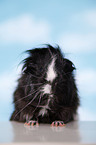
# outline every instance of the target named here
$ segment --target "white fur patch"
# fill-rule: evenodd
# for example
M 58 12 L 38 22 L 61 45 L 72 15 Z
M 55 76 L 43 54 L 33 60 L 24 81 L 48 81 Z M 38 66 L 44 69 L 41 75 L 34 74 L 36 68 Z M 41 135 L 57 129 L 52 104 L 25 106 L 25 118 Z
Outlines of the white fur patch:
M 50 101 L 52 96 L 53 98 L 53 95 L 51 93 L 51 85 L 49 84 L 45 84 L 47 85 L 44 85 L 42 89 L 43 89 L 43 94 L 49 94 L 49 99 L 47 101 L 45 106 L 42 106 L 42 108 L 39 113 L 39 117 L 40 115 L 45 116 L 43 115 L 47 114 L 47 109 L 51 109 L 49 107 L 49 105 Z M 47 71 L 46 80 L 51 82 L 52 83 L 55 78 L 56 78 L 57 74 L 55 70 L 55 62 L 56 58 L 53 58 L 51 62 L 48 67 Z
M 44 94 L 50 94 L 51 92 L 51 85 L 47 84 L 43 86 L 43 90 Z
M 43 115 L 47 114 L 47 109 L 50 109 L 48 105 L 49 105 L 50 99 L 51 98 L 49 98 L 46 105 L 44 106 L 42 106 L 42 108 L 39 113 L 39 117 L 40 115 L 45 116 Z
M 51 63 L 52 64 L 49 64 L 47 72 L 46 80 L 51 82 L 55 79 L 57 75 L 55 69 L 55 61 L 56 59 L 54 57 Z
M 39 113 L 39 116 L 42 116 L 40 115 L 44 116 L 47 112 L 46 108 L 42 108 Z

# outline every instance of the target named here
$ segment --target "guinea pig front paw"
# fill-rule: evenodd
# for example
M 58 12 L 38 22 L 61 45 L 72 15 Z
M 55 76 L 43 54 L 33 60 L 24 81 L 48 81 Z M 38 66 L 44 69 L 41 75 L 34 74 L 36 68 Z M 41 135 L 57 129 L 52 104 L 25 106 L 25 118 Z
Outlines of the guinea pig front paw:
M 34 120 L 29 120 L 31 121 L 28 121 L 23 125 L 28 126 L 36 126 L 34 125 L 38 126 L 39 126 L 39 125 L 38 121 Z
M 56 127 L 61 127 L 65 126 L 64 122 L 62 121 L 56 121 L 52 122 L 51 126 Z

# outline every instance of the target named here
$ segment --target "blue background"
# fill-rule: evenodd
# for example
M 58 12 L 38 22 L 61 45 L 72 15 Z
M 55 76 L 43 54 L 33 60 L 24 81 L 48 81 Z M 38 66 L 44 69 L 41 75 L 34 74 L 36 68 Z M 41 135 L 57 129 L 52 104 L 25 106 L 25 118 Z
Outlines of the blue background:
M 49 43 L 53 45 L 58 44 L 61 48 L 67 58 L 71 59 L 74 63 L 77 69 L 76 74 L 76 79 L 77 85 L 79 89 L 79 93 L 81 102 L 81 105 L 78 110 L 79 120 L 96 120 L 96 61 L 96 0 L 79 0 L 81 1 L 73 0 L 15 0 L 0 0 L 0 120 L 5 121 L 9 120 L 9 118 L 13 110 L 12 97 L 13 91 L 15 90 L 17 82 L 16 81 L 20 75 L 21 65 L 19 66 L 20 61 L 26 57 L 26 56 L 23 52 L 28 49 L 36 47 L 42 44 Z

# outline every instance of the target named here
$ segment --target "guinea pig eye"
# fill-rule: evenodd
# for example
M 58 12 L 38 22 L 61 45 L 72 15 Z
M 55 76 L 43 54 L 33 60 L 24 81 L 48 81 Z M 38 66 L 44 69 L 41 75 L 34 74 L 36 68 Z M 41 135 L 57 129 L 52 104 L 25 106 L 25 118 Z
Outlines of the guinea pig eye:
M 75 69 L 76 69 L 74 64 L 70 61 L 67 59 L 65 59 L 64 62 L 64 72 L 71 72 Z
M 72 68 L 73 70 L 76 69 L 74 64 L 72 62 Z

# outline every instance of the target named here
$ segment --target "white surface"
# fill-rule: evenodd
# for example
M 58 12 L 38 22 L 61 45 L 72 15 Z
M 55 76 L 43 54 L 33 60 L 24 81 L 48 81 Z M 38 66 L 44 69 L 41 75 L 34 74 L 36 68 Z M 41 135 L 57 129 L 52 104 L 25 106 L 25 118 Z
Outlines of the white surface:
M 61 145 L 67 144 L 71 144 L 69 145 L 76 144 L 96 144 L 96 122 L 72 122 L 65 125 L 67 126 L 63 127 L 52 127 L 49 125 L 44 124 L 40 124 L 39 127 L 24 127 L 24 125 L 23 123 L 11 122 L 0 122 L 0 145 L 5 143 L 10 144 L 16 144 L 20 145 L 21 143 L 30 144 L 45 144 L 43 145 L 49 144 L 53 144 L 57 145 L 63 144 Z

